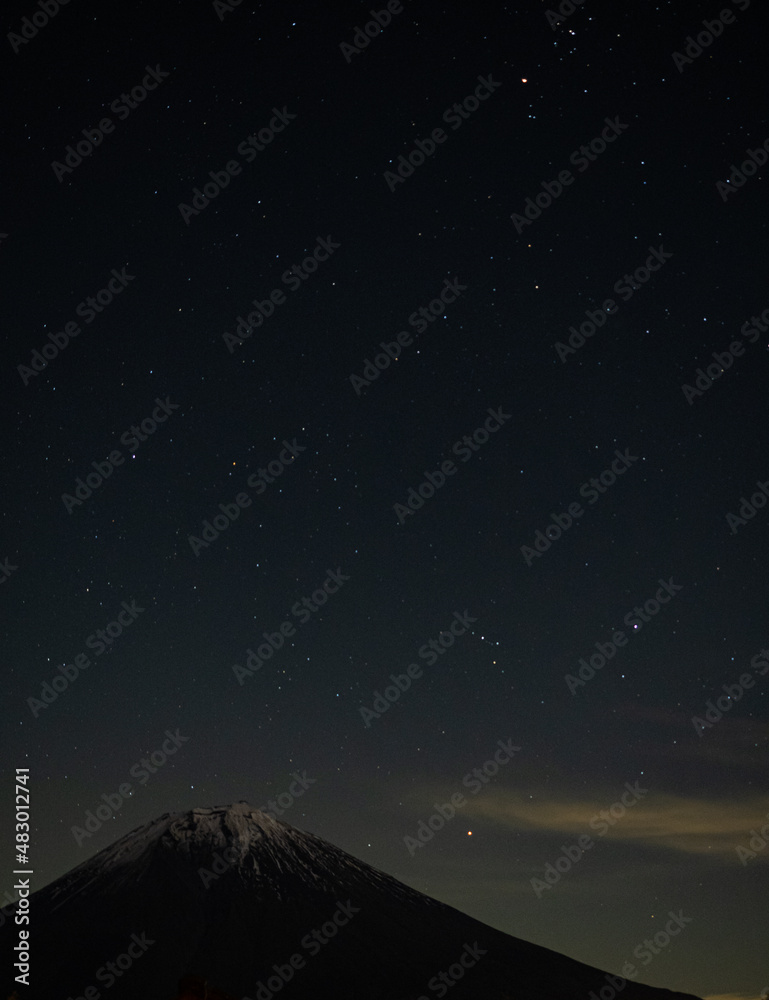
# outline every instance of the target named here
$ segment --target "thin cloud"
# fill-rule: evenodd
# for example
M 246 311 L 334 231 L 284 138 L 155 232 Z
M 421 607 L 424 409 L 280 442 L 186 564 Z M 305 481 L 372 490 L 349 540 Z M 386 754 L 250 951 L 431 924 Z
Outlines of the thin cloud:
M 698 855 L 728 857 L 736 862 L 736 846 L 748 844 L 751 829 L 759 829 L 769 823 L 769 800 L 764 797 L 740 802 L 687 798 L 661 793 L 655 794 L 651 788 L 647 795 L 626 811 L 604 835 L 609 838 Z M 600 813 L 620 797 L 620 789 L 613 799 L 610 793 L 603 799 L 558 799 L 536 800 L 498 790 L 489 790 L 468 802 L 465 814 L 486 818 L 516 831 L 539 830 L 560 834 L 590 833 L 590 820 L 600 821 Z M 769 848 L 755 859 L 769 861 Z
M 709 995 L 703 999 L 705 1000 L 757 1000 L 756 994 L 728 993 L 728 994 Z
M 625 703 L 617 710 L 623 715 L 677 734 L 676 743 L 669 743 L 652 738 L 640 746 L 644 756 L 672 760 L 683 759 L 728 767 L 749 768 L 765 770 L 769 753 L 769 725 L 752 717 L 725 714 L 699 737 L 691 721 L 693 714 L 701 717 L 705 711 L 705 702 L 699 705 L 693 705 L 690 712 Z

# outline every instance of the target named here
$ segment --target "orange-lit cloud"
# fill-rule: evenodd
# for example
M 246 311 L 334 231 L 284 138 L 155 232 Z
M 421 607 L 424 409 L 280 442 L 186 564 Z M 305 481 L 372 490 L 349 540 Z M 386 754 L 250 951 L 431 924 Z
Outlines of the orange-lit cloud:
M 662 793 L 655 794 L 651 788 L 646 796 L 625 812 L 606 833 L 605 837 L 693 854 L 726 857 L 738 863 L 735 849 L 738 844 L 747 846 L 751 829 L 759 829 L 769 823 L 769 799 L 763 797 L 740 801 L 726 801 L 688 798 Z M 518 831 L 529 829 L 571 834 L 590 833 L 590 821 L 613 803 L 611 792 L 604 798 L 579 799 L 562 797 L 555 799 L 534 799 L 490 788 L 475 798 L 470 798 L 463 810 L 465 816 L 483 817 Z M 769 846 L 750 862 L 769 862 Z M 618 799 L 622 789 L 618 789 L 614 799 Z
M 756 994 L 730 993 L 726 994 L 710 995 L 704 998 L 704 1000 L 757 1000 Z

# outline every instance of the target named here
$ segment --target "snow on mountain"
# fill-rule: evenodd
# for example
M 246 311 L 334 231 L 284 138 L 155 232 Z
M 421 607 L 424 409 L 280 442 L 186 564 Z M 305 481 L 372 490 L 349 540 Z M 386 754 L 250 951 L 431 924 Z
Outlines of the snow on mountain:
M 165 815 L 130 833 L 31 897 L 33 985 L 17 989 L 28 1000 L 172 1000 L 180 976 L 196 972 L 236 1000 L 317 1000 L 328 997 L 337 1000 L 430 1000 L 450 994 L 452 1000 L 591 1000 L 590 991 L 608 998 L 606 974 L 549 950 L 502 933 L 408 887 L 318 837 L 295 829 L 243 803 Z M 615 979 L 616 995 L 626 1000 L 694 1000 L 681 995 Z M 0 931 L 3 954 L 9 955 L 18 935 L 10 920 Z M 5 966 L 1 997 L 9 996 L 14 986 Z

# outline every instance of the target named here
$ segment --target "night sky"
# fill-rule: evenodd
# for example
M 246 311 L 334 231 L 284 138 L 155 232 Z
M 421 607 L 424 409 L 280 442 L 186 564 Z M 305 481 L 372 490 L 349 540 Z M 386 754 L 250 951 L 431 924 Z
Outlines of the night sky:
M 678 4 L 495 5 L 383 4 L 68 3 L 44 24 L 41 6 L 16 0 L 6 11 L 2 257 L 4 292 L 4 499 L 0 529 L 5 675 L 2 887 L 12 894 L 13 767 L 30 768 L 32 887 L 40 888 L 156 815 L 244 799 L 495 927 L 620 975 L 629 962 L 640 981 L 709 997 L 754 1000 L 769 983 L 767 899 L 769 796 L 767 792 L 769 437 L 766 424 L 769 303 L 766 275 L 766 11 L 749 0 Z M 669 944 L 643 946 L 670 923 L 670 911 L 688 919 Z M 112 815 L 84 834 L 87 812 Z

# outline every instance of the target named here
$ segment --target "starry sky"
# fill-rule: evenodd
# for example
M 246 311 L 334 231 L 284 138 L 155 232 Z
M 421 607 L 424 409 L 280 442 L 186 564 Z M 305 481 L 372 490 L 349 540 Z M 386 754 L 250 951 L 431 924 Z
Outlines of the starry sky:
M 28 767 L 32 792 L 31 859 L 38 889 L 158 814 L 244 799 L 497 928 L 618 974 L 630 962 L 640 981 L 709 997 L 750 1000 L 766 986 L 767 792 L 767 426 L 765 421 L 769 301 L 765 280 L 766 195 L 765 14 L 758 3 L 577 5 L 507 4 L 485 10 L 427 2 L 385 6 L 233 3 L 100 5 L 83 0 L 22 31 L 39 6 L 15 1 L 7 10 L 4 199 L 0 239 L 4 279 L 4 499 L 0 532 L 6 690 L 3 787 L 10 802 L 15 767 Z M 5 889 L 13 884 L 10 810 L 0 851 Z M 110 816 L 84 834 L 87 812 L 111 800 Z M 671 911 L 688 919 L 680 933 L 664 942 Z M 693 37 L 725 12 L 703 49 Z M 454 794 L 455 816 L 434 819 Z

